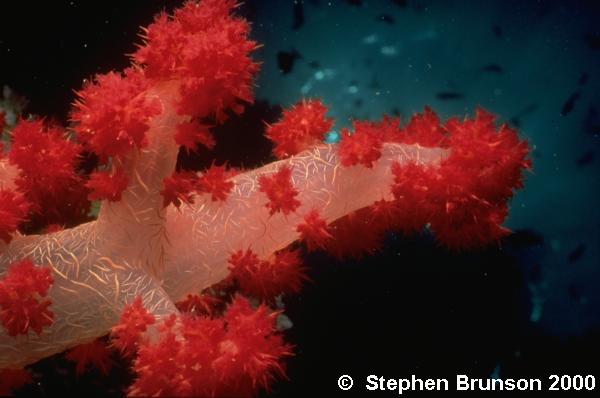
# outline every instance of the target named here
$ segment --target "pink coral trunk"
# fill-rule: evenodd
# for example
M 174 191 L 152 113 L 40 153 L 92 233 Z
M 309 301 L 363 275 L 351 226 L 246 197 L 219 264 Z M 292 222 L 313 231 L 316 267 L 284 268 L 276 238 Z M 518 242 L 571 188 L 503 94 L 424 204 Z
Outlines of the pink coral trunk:
M 39 336 L 9 337 L 4 330 L 0 331 L 0 368 L 23 366 L 105 334 L 116 322 L 125 304 L 132 302 L 140 294 L 145 307 L 160 318 L 176 311 L 173 302 L 222 280 L 228 275 L 227 260 L 233 250 L 249 247 L 264 259 L 298 239 L 297 224 L 301 223 L 306 212 L 316 207 L 328 223 L 383 198 L 392 199 L 390 188 L 393 178 L 390 168 L 393 162 L 405 164 L 411 161 L 423 166 L 435 166 L 450 153 L 447 149 L 425 148 L 417 145 L 385 144 L 379 161 L 371 169 L 360 166 L 341 168 L 335 146 L 320 146 L 288 159 L 276 162 L 234 177 L 235 186 L 226 203 L 212 202 L 208 193 L 197 198 L 195 204 L 177 209 L 173 206 L 167 207 L 164 228 L 152 225 L 163 216 L 149 217 L 149 224 L 130 224 L 124 229 L 112 229 L 102 223 L 114 220 L 113 216 L 53 234 L 18 237 L 0 253 L 0 277 L 12 262 L 29 256 L 36 264 L 48 264 L 53 268 L 55 282 L 49 292 L 56 321 Z M 293 183 L 302 204 L 296 212 L 285 216 L 280 213 L 270 216 L 265 195 L 258 190 L 258 176 L 272 174 L 285 165 L 291 166 Z M 139 264 L 140 243 L 145 244 L 152 253 L 161 253 L 155 260 L 162 264 Z

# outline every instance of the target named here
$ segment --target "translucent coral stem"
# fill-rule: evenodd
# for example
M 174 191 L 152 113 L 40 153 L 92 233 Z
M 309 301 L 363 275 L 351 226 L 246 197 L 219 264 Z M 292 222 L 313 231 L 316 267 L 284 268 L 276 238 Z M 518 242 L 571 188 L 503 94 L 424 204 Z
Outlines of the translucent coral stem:
M 144 268 L 155 273 L 162 267 L 164 252 L 164 234 L 165 212 L 162 196 L 160 192 L 163 187 L 163 179 L 174 173 L 179 148 L 174 139 L 175 127 L 187 118 L 176 114 L 174 106 L 178 97 L 179 84 L 175 81 L 166 81 L 156 85 L 145 94 L 148 100 L 158 99 L 162 112 L 151 120 L 150 128 L 146 133 L 148 144 L 142 148 L 134 150 L 126 156 L 113 159 L 113 166 L 123 170 L 128 180 L 128 185 L 119 202 L 103 201 L 97 222 L 96 230 L 100 236 L 111 236 L 111 250 L 125 252 L 132 262 L 131 266 Z
M 49 291 L 55 322 L 39 336 L 31 335 L 16 339 L 7 335 L 6 331 L 0 328 L 0 368 L 11 368 L 26 365 L 107 333 L 117 320 L 124 306 L 140 295 L 146 308 L 159 318 L 176 311 L 173 302 L 192 292 L 196 292 L 221 280 L 227 275 L 228 258 L 233 250 L 249 247 L 264 259 L 299 238 L 296 227 L 308 210 L 317 207 L 328 223 L 383 198 L 391 198 L 390 187 L 393 177 L 390 169 L 393 162 L 416 162 L 421 165 L 433 167 L 448 155 L 448 150 L 396 144 L 384 144 L 380 160 L 371 169 L 360 166 L 341 168 L 335 146 L 320 146 L 292 157 L 239 175 L 234 178 L 235 188 L 225 203 L 213 202 L 208 195 L 198 198 L 194 206 L 183 206 L 178 210 L 172 206 L 167 209 L 164 230 L 156 243 L 147 241 L 153 222 L 162 220 L 160 197 L 147 202 L 127 201 L 104 207 L 100 220 L 52 234 L 17 237 L 0 253 L 0 278 L 11 263 L 28 256 L 37 264 L 52 266 L 55 283 Z M 295 213 L 269 215 L 266 196 L 258 190 L 258 176 L 274 173 L 285 164 L 292 169 L 292 181 L 302 205 Z M 155 274 L 137 265 L 138 255 L 145 255 L 144 247 L 154 251 L 153 244 L 159 244 L 163 265 Z M 158 206 L 138 223 L 123 224 L 124 220 L 134 214 L 137 205 L 142 211 L 145 206 Z
M 178 255 L 168 259 L 163 277 L 165 290 L 177 301 L 195 288 L 208 286 L 221 280 L 228 274 L 227 259 L 232 252 L 249 247 L 262 258 L 266 258 L 299 238 L 296 226 L 303 221 L 304 214 L 316 207 L 328 224 L 354 211 L 368 206 L 381 199 L 393 199 L 390 189 L 393 178 L 390 166 L 395 162 L 402 164 L 414 162 L 424 167 L 432 167 L 448 156 L 450 150 L 389 143 L 383 146 L 381 158 L 370 169 L 362 166 L 341 167 L 337 147 L 322 145 L 285 160 L 278 161 L 234 177 L 235 186 L 226 203 L 213 202 L 207 197 L 179 210 L 169 208 L 167 218 L 167 236 L 170 240 L 171 252 Z M 299 193 L 297 197 L 302 204 L 295 212 L 287 215 L 277 213 L 271 216 L 266 206 L 267 196 L 259 191 L 259 176 L 272 174 L 284 166 L 291 167 L 293 185 Z
M 48 296 L 52 302 L 50 308 L 54 315 L 54 322 L 38 336 L 33 334 L 12 337 L 0 326 L 0 368 L 16 368 L 27 365 L 82 343 L 87 343 L 107 333 L 118 320 L 124 306 L 140 295 L 146 307 L 159 318 L 177 311 L 174 305 L 156 280 L 144 270 L 129 266 L 127 258 L 117 251 L 112 251 L 111 235 L 101 236 L 96 229 L 98 223 L 94 221 L 55 233 L 17 237 L 0 254 L 0 278 L 4 275 L 10 263 L 29 257 L 35 264 L 51 266 L 54 281 Z

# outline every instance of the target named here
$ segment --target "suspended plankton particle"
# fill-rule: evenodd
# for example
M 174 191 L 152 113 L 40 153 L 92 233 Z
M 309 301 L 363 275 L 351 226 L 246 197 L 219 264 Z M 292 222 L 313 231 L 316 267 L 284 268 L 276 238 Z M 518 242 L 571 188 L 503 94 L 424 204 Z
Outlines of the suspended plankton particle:
M 310 91 L 312 88 L 312 84 L 310 81 L 306 83 L 301 87 L 300 92 L 304 95 L 305 95 L 310 92 Z
M 381 47 L 380 51 L 382 55 L 387 56 L 396 56 L 398 52 L 396 46 L 390 46 L 385 46 Z
M 370 45 L 375 43 L 379 41 L 379 39 L 377 35 L 376 34 L 372 34 L 367 36 L 362 39 L 362 43 L 365 44 Z

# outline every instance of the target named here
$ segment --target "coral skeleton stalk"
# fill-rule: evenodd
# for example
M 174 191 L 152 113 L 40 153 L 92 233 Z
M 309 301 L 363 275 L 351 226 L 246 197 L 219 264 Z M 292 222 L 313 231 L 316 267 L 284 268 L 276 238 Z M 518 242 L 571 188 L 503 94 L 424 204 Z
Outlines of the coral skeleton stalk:
M 174 302 L 214 284 L 227 277 L 227 258 L 235 249 L 250 247 L 263 259 L 300 238 L 295 228 L 305 210 L 317 207 L 328 223 L 356 210 L 369 206 L 378 200 L 392 197 L 389 188 L 392 183 L 391 163 L 396 162 L 435 166 L 447 155 L 447 150 L 391 143 L 384 146 L 382 157 L 372 170 L 361 166 L 341 169 L 335 147 L 322 145 L 287 159 L 233 177 L 235 188 L 224 205 L 206 198 L 180 210 L 171 205 L 161 214 L 159 207 L 136 206 L 142 203 L 160 202 L 159 186 L 152 187 L 149 178 L 130 185 L 119 203 L 104 202 L 98 220 L 56 233 L 15 238 L 0 256 L 0 268 L 3 272 L 14 260 L 30 257 L 37 264 L 50 264 L 56 276 L 50 296 L 55 317 L 54 324 L 40 336 L 30 336 L 17 339 L 0 333 L 0 367 L 21 366 L 106 334 L 116 322 L 125 304 L 131 303 L 139 294 L 143 299 L 144 306 L 160 318 L 175 312 Z M 284 165 L 291 165 L 293 183 L 300 193 L 301 209 L 295 214 L 270 216 L 264 205 L 265 198 L 258 190 L 258 176 L 271 174 Z M 146 154 L 153 159 L 158 148 L 150 147 L 136 155 L 142 160 Z M 132 189 L 148 189 L 146 196 L 135 194 Z M 158 171 L 159 165 L 145 165 Z M 160 158 L 164 165 L 170 162 Z

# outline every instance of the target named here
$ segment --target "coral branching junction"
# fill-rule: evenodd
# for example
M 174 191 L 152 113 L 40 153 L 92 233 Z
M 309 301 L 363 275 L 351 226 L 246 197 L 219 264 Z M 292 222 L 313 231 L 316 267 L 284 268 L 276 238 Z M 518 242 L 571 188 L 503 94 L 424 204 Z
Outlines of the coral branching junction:
M 202 146 L 211 149 L 217 140 L 212 127 L 244 111 L 244 105 L 253 102 L 252 84 L 259 65 L 249 56 L 258 45 L 249 39 L 249 23 L 233 14 L 234 0 L 188 1 L 171 15 L 162 12 L 143 32 L 143 41 L 126 70 L 96 76 L 78 91 L 68 130 L 39 118 L 22 118 L 10 128 L 11 142 L 0 153 L 0 367 L 10 389 L 30 380 L 20 369 L 45 357 L 68 350 L 67 358 L 77 362 L 78 373 L 92 365 L 106 371 L 108 350 L 116 350 L 131 360 L 137 378 L 127 392 L 133 395 L 252 395 L 285 374 L 284 361 L 293 351 L 277 327 L 277 296 L 298 292 L 306 278 L 300 250 L 288 248 L 294 241 L 303 241 L 307 250 L 324 250 L 336 256 L 360 255 L 376 248 L 385 230 L 411 234 L 427 226 L 442 244 L 459 250 L 490 244 L 509 232 L 501 226 L 514 190 L 522 185 L 522 171 L 530 167 L 527 144 L 507 125 L 497 125 L 492 115 L 479 108 L 473 118 L 440 120 L 430 108 L 401 125 L 398 119 L 385 117 L 379 122 L 354 121 L 351 128 L 342 130 L 340 144 L 323 144 L 323 138 L 334 124 L 321 101 L 305 99 L 284 112 L 279 122 L 266 126 L 265 134 L 272 142 L 277 161 L 252 170 L 233 170 L 217 164 L 202 172 L 175 171 L 179 147 L 191 152 Z M 81 153 L 95 156 L 98 164 L 93 171 L 81 169 Z M 102 201 L 97 217 L 89 218 L 90 201 Z M 110 347 L 96 339 L 111 334 Z

